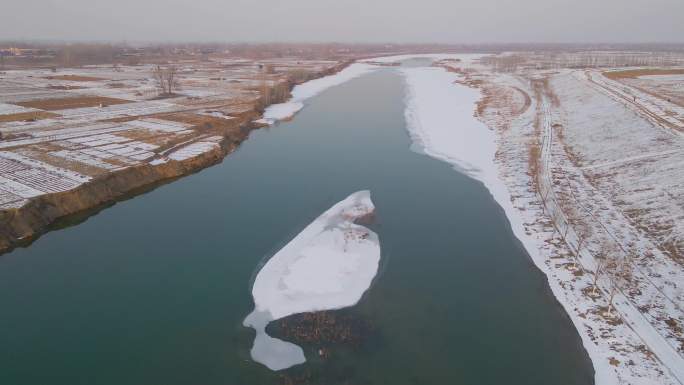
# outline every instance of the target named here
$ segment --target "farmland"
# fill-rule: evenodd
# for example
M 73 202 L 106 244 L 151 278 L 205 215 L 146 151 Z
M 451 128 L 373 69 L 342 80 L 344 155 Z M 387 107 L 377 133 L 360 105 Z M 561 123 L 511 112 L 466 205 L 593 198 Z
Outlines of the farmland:
M 58 69 L 52 68 L 13 69 L 0 73 L 0 211 L 6 224 L 0 233 L 0 249 L 35 235 L 56 218 L 111 200 L 131 189 L 170 177 L 180 176 L 218 161 L 245 138 L 250 129 L 259 126 L 252 123 L 267 105 L 286 100 L 291 87 L 299 82 L 339 70 L 346 63 L 341 60 L 305 60 L 296 57 L 265 60 L 220 57 L 211 59 L 167 61 L 163 64 L 120 65 L 107 64 Z M 107 191 L 90 195 L 85 204 L 59 204 L 52 214 L 40 209 L 28 215 L 34 202 L 50 202 L 91 189 L 93 185 L 100 185 Z M 161 70 L 173 73 L 172 92 L 162 93 L 157 75 Z M 128 187 L 107 188 L 113 177 L 125 177 L 132 174 L 137 175 Z

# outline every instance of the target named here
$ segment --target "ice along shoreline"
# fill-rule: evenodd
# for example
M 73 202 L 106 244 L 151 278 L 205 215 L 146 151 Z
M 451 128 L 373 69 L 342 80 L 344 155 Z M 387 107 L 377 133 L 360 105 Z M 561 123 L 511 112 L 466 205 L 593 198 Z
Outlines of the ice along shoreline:
M 273 104 L 266 108 L 261 119 L 257 120 L 256 123 L 271 125 L 279 121 L 291 119 L 298 112 L 304 107 L 304 102 L 309 99 L 330 88 L 341 84 L 377 69 L 377 67 L 369 64 L 356 62 L 334 74 L 309 81 L 295 86 L 291 92 L 292 97 L 283 103 Z

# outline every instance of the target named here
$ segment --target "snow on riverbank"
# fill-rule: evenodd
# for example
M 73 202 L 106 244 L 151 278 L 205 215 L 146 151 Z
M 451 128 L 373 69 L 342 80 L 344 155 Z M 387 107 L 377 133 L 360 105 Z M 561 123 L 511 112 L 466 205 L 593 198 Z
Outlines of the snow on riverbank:
M 461 64 L 468 65 L 477 59 L 478 59 L 485 55 L 479 54 L 441 54 L 434 53 L 430 54 L 409 54 L 390 56 L 386 56 L 362 60 L 361 63 L 377 63 L 386 64 L 397 63 L 411 59 L 430 59 L 433 61 L 456 60 Z
M 540 251 L 544 240 L 526 233 L 522 212 L 513 206 L 507 186 L 498 174 L 498 168 L 495 162 L 496 144 L 496 134 L 474 116 L 475 106 L 481 95 L 479 91 L 454 82 L 460 79 L 460 75 L 446 71 L 440 68 L 410 68 L 401 70 L 406 82 L 406 115 L 407 127 L 414 142 L 426 154 L 451 164 L 484 184 L 505 212 L 515 235 L 523 244 L 537 266 L 548 275 L 549 274 Z M 575 325 L 580 332 L 584 345 L 593 361 L 596 374 L 597 384 L 612 384 L 610 374 L 611 370 L 601 355 L 594 349 L 594 345 L 581 327 L 576 314 L 569 311 Z M 549 282 L 554 293 L 567 309 L 571 304 L 566 302 L 558 281 L 549 277 Z
M 426 154 L 449 163 L 482 182 L 506 213 L 514 233 L 523 244 L 536 266 L 546 274 L 551 289 L 572 320 L 593 363 L 596 384 L 678 384 L 672 373 L 679 370 L 674 360 L 660 361 L 674 355 L 652 356 L 649 348 L 660 348 L 644 341 L 658 340 L 650 335 L 651 328 L 641 324 L 642 317 L 634 313 L 621 296 L 617 296 L 614 305 L 625 321 L 609 322 L 596 310 L 601 301 L 589 297 L 582 291 L 591 286 L 591 274 L 576 274 L 567 266 L 576 266 L 572 258 L 574 252 L 561 242 L 556 232 L 550 231 L 536 194 L 531 189 L 531 180 L 528 171 L 526 142 L 534 130 L 535 108 L 523 109 L 519 117 L 509 117 L 505 128 L 494 133 L 474 116 L 475 106 L 481 97 L 480 91 L 454 82 L 461 79 L 461 75 L 430 67 L 400 69 L 406 80 L 406 114 L 407 126 L 415 145 Z M 516 80 L 512 84 L 520 89 L 527 87 Z M 506 77 L 499 76 L 497 82 Z M 544 121 L 550 128 L 552 123 Z
M 474 116 L 475 106 L 481 95 L 480 91 L 460 84 L 455 83 L 461 76 L 437 67 L 402 68 L 401 72 L 406 82 L 406 106 L 405 115 L 408 130 L 416 149 L 432 157 L 449 163 L 459 170 L 482 182 L 505 211 L 518 237 L 524 242 L 522 221 L 510 203 L 510 197 L 507 187 L 499 177 L 495 157 L 497 147 L 495 133 Z
M 479 91 L 461 85 L 451 85 L 459 78 L 457 74 L 448 72 L 436 67 L 426 68 L 421 67 L 402 69 L 406 84 L 406 105 L 405 116 L 410 134 L 414 143 L 426 154 L 449 163 L 479 180 L 483 181 L 496 178 L 496 168 L 493 161 L 496 148 L 494 133 L 473 117 L 473 108 L 480 96 Z
M 288 119 L 292 117 L 304 107 L 304 101 L 334 86 L 339 85 L 376 69 L 377 67 L 369 64 L 361 63 L 354 63 L 338 73 L 309 81 L 294 87 L 291 99 L 286 102 L 272 105 L 266 108 L 262 118 L 256 122 L 271 125 L 278 121 Z
M 353 221 L 373 213 L 374 208 L 369 191 L 359 191 L 336 204 L 317 218 L 276 254 L 262 267 L 255 279 L 252 291 L 256 309 L 243 321 L 244 325 L 255 329 L 257 333 L 251 353 L 253 359 L 276 371 L 305 362 L 303 351 L 299 346 L 266 335 L 265 329 L 268 323 L 294 314 L 336 309 L 352 306 L 360 300 L 363 294 L 370 286 L 377 272 L 380 258 L 380 248 L 378 235 Z

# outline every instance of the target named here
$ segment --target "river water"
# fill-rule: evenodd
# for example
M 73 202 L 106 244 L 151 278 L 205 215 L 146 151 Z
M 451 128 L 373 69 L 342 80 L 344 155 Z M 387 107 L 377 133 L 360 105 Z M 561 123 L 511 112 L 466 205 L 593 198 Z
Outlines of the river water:
M 28 246 L 0 257 L 0 385 L 148 384 L 280 384 L 294 377 L 312 384 L 515 384 L 528 385 L 593 384 L 593 369 L 575 329 L 510 228 L 505 215 L 482 184 L 453 170 L 449 165 L 411 151 L 404 119 L 404 82 L 394 69 L 382 69 L 331 89 L 313 98 L 293 121 L 253 132 L 248 140 L 222 163 L 101 211 L 76 225 L 66 222 Z M 319 214 L 351 193 L 369 188 L 378 211 L 373 229 L 380 236 L 382 251 L 381 271 L 360 303 L 346 312 L 372 325 L 373 333 L 360 347 L 332 349 L 330 359 L 319 359 L 311 346 L 306 349 L 307 363 L 277 374 L 250 359 L 249 352 L 255 331 L 242 326 L 242 320 L 253 309 L 250 284 L 259 263 L 279 249 Z

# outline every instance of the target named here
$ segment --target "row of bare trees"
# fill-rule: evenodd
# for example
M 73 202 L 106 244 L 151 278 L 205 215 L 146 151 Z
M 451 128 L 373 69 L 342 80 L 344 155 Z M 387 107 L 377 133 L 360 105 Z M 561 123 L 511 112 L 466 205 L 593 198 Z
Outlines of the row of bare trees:
M 632 279 L 635 256 L 631 253 L 625 253 L 616 241 L 605 237 L 600 240 L 598 250 L 593 250 L 592 255 L 595 265 L 592 273 L 591 297 L 604 294 L 599 286 L 599 280 L 606 278 L 609 286 L 607 293 L 608 308 L 607 313 L 611 316 L 614 306 L 614 298 L 618 292 L 626 290 Z M 558 233 L 563 242 L 569 246 L 574 258 L 573 267 L 584 271 L 584 266 L 581 261 L 581 253 L 587 246 L 594 233 L 592 224 L 587 223 L 587 217 L 569 202 L 564 206 L 562 195 L 555 194 L 556 202 L 556 208 L 552 209 L 547 206 L 550 202 L 549 193 L 553 187 L 548 186 L 546 191 L 540 194 L 546 212 L 551 218 L 554 228 L 554 233 Z M 570 232 L 573 236 L 571 241 Z
M 531 52 L 527 53 L 522 52 L 507 54 L 486 56 L 481 59 L 482 63 L 491 66 L 494 71 L 501 72 L 514 72 L 521 68 L 553 69 L 562 68 L 601 68 L 647 66 L 667 67 L 684 65 L 684 54 L 680 53 L 666 52 L 584 52 L 562 53 L 558 52 L 536 53 Z
M 550 217 L 554 229 L 552 237 L 557 233 L 561 239 L 571 250 L 574 260 L 571 267 L 584 271 L 584 266 L 581 261 L 581 253 L 588 245 L 594 234 L 594 226 L 587 220 L 587 213 L 583 212 L 573 192 L 572 187 L 568 179 L 567 191 L 554 192 L 554 186 L 563 184 L 554 183 L 546 169 L 548 165 L 544 163 L 542 151 L 543 144 L 536 139 L 529 143 L 528 165 L 534 186 L 540 198 L 543 212 Z M 615 296 L 620 291 L 624 290 L 631 279 L 634 268 L 634 257 L 630 254 L 626 254 L 614 240 L 604 237 L 601 241 L 598 252 L 594 251 L 592 256 L 595 262 L 593 272 L 593 280 L 590 295 L 595 296 L 603 292 L 599 286 L 599 282 L 603 277 L 607 278 L 609 284 L 608 299 L 608 315 L 612 314 Z M 535 97 L 538 101 L 537 107 L 540 111 L 543 107 L 541 100 L 548 100 L 550 104 L 555 105 L 556 97 L 552 91 L 547 79 L 534 79 L 531 86 L 535 92 Z M 544 117 L 540 112 L 535 118 L 534 126 L 536 138 L 544 136 L 542 124 Z M 554 135 L 553 131 L 562 129 L 561 125 L 553 125 L 548 135 Z
M 613 242 L 607 240 L 602 242 L 600 251 L 595 255 L 596 265 L 594 272 L 593 271 L 592 295 L 597 295 L 598 281 L 603 275 L 607 278 L 610 286 L 608 296 L 609 294 L 608 302 L 609 304 L 607 312 L 611 315 L 613 308 L 614 298 L 617 292 L 627 288 L 627 284 L 631 281 L 634 268 L 634 257 L 630 254 L 623 255 Z

